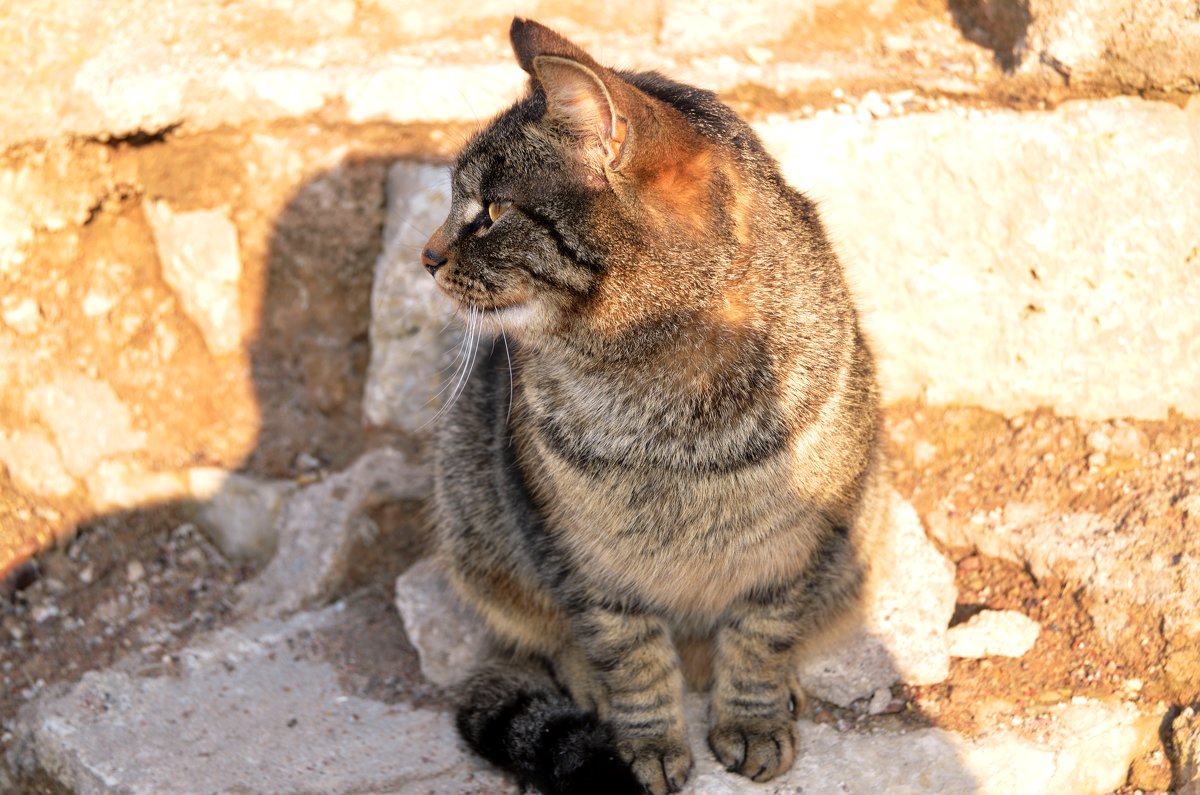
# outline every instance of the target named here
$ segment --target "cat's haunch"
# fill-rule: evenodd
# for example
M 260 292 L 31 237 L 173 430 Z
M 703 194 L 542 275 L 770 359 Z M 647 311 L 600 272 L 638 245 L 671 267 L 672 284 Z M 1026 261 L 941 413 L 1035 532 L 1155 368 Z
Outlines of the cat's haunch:
M 547 793 L 680 790 L 693 767 L 681 703 L 685 679 L 711 690 L 709 748 L 729 770 L 761 782 L 789 770 L 796 754 L 796 659 L 855 613 L 881 529 L 878 398 L 873 366 L 842 271 L 811 201 L 788 185 L 750 127 L 711 93 L 661 76 L 607 69 L 578 47 L 537 22 L 516 19 L 510 33 L 518 64 L 530 75 L 528 94 L 475 135 L 454 162 L 451 210 L 422 253 L 422 263 L 468 321 L 462 366 L 437 430 L 435 512 L 441 559 L 459 592 L 485 620 L 495 642 L 460 695 L 459 728 L 472 748 Z

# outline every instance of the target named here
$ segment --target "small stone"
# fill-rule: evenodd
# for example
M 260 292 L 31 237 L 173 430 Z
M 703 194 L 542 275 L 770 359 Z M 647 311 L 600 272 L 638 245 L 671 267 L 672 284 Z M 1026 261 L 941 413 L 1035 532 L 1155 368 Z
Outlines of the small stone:
M 5 324 L 18 334 L 28 336 L 35 334 L 40 327 L 42 319 L 41 309 L 37 301 L 31 298 L 25 298 L 10 307 L 6 307 L 0 314 Z
M 432 559 L 427 558 L 411 566 L 396 582 L 396 605 L 402 617 L 407 635 L 418 652 L 422 672 L 428 680 L 442 686 L 451 685 L 468 675 L 483 654 L 486 633 L 480 619 L 461 602 L 443 572 Z
M 1088 447 L 1092 450 L 1099 453 L 1105 453 L 1112 447 L 1113 442 L 1107 433 L 1101 430 L 1096 430 L 1087 435 L 1086 440 Z
M 78 578 L 81 583 L 87 585 L 93 582 L 95 574 L 95 570 L 93 564 L 89 564 L 81 569 L 78 574 Z
M 140 561 L 135 559 L 128 562 L 126 566 L 126 579 L 131 584 L 139 582 L 145 577 L 145 567 Z
M 892 694 L 890 688 L 879 688 L 872 696 L 871 700 L 868 706 L 868 713 L 871 715 L 880 715 L 888 712 L 892 702 Z
M 1040 624 L 1017 611 L 984 610 L 965 622 L 949 629 L 947 636 L 951 657 L 977 658 L 992 656 L 1021 657 L 1032 648 L 1040 632 Z

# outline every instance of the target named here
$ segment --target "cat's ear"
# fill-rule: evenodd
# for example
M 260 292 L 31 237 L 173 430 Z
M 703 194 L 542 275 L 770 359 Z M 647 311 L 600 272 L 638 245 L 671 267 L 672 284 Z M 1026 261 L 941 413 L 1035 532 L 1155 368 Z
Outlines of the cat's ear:
M 510 33 L 514 52 L 521 67 L 541 85 L 547 98 L 547 114 L 576 132 L 587 145 L 598 144 L 608 168 L 617 169 L 622 164 L 628 136 L 628 122 L 621 114 L 606 77 L 614 83 L 619 81 L 581 49 L 550 29 L 535 22 L 514 17 Z
M 588 143 L 598 141 L 604 153 L 607 167 L 615 170 L 621 166 L 628 130 L 628 122 L 619 112 L 610 92 L 598 75 L 588 67 L 576 61 L 558 56 L 542 55 L 534 59 L 534 71 L 547 96 L 547 113 L 579 133 Z

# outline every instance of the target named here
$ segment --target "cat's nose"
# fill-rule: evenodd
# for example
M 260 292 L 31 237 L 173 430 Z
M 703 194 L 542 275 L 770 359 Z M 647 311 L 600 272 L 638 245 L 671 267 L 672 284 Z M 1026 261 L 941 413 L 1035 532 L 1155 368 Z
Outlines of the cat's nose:
M 422 253 L 421 260 L 422 264 L 431 275 L 435 276 L 437 271 L 448 262 L 448 258 L 430 247 L 426 247 Z

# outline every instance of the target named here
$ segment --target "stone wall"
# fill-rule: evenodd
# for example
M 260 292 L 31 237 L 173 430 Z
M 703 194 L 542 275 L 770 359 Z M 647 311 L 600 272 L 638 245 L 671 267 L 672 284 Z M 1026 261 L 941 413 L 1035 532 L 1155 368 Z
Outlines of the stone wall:
M 1185 92 L 1196 89 L 1192 8 L 1162 0 L 1155 16 L 1129 9 L 1121 36 L 1140 29 L 1163 57 L 1112 47 L 1114 10 L 1050 3 L 1024 3 L 1019 32 L 1003 2 L 942 5 L 924 0 L 822 0 L 728 4 L 687 0 L 605 5 L 569 2 L 457 3 L 437 14 L 406 0 L 80 4 L 50 0 L 16 6 L 0 20 L 8 98 L 0 117 L 0 572 L 92 515 L 158 501 L 211 499 L 233 470 L 255 482 L 293 481 L 344 469 L 364 450 L 384 442 L 418 453 L 436 407 L 438 378 L 455 361 L 456 326 L 414 260 L 445 203 L 445 162 L 472 127 L 513 100 L 526 79 L 507 54 L 506 25 L 513 10 L 546 19 L 612 63 L 658 69 L 719 91 L 751 119 L 793 183 L 820 201 L 864 307 L 890 398 L 973 404 L 1010 412 L 1047 404 L 1065 415 L 1154 417 L 1200 411 L 1200 186 L 1200 104 Z M 1085 73 L 1098 85 L 1152 89 L 1161 100 L 1099 99 L 1076 78 Z M 1145 67 L 1136 81 L 1125 68 L 1133 61 Z

